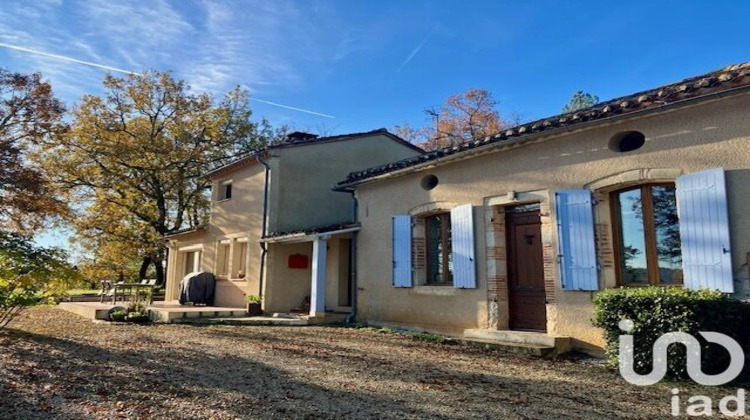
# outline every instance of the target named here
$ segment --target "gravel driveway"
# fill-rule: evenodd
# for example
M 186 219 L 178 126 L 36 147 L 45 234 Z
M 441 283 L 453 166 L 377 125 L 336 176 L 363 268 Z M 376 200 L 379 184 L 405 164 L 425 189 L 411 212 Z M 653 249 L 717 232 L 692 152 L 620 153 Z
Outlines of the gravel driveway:
M 668 418 L 671 385 L 640 388 L 625 383 L 615 372 L 594 364 L 570 360 L 548 360 L 417 340 L 408 336 L 363 329 L 325 327 L 274 327 L 151 325 L 144 326 L 95 323 L 52 307 L 31 309 L 12 325 L 13 329 L 0 334 L 0 418 L 184 418 L 188 419 L 290 418 Z M 689 392 L 710 395 L 729 394 L 729 389 L 690 389 L 684 384 L 678 384 L 684 395 Z

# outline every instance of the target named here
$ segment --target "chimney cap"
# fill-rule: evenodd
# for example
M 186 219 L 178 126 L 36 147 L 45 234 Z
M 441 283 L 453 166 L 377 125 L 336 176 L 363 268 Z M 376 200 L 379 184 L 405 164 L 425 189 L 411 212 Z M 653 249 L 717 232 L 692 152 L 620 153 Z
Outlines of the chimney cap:
M 299 131 L 294 131 L 294 132 L 287 134 L 287 142 L 299 142 L 312 140 L 318 138 L 319 136 L 315 134 Z

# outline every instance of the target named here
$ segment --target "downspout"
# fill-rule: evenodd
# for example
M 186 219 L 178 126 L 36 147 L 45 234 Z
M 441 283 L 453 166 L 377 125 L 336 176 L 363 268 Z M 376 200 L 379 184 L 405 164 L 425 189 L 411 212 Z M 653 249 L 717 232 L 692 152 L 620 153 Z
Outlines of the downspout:
M 345 321 L 347 323 L 351 323 L 356 319 L 357 309 L 357 241 L 358 231 L 352 232 L 352 239 L 350 245 L 350 270 L 349 274 L 351 281 L 351 312 L 347 317 Z M 358 219 L 358 200 L 356 196 L 356 190 L 350 191 L 353 202 L 353 209 L 352 222 L 356 223 Z
M 262 158 L 260 152 L 257 156 L 257 161 L 264 166 L 265 170 L 264 191 L 263 195 L 262 218 L 262 234 L 261 239 L 266 238 L 267 232 L 268 195 L 269 191 L 270 167 Z M 259 244 L 262 249 L 259 273 L 259 292 L 258 296 L 263 297 L 263 282 L 267 252 L 267 245 L 262 239 Z

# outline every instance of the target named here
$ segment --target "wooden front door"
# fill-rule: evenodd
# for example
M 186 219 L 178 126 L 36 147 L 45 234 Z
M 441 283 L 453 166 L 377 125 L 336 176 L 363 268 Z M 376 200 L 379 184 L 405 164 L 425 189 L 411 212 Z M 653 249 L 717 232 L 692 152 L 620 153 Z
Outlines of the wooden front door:
M 542 250 L 540 213 L 538 205 L 525 205 L 506 208 L 506 223 L 508 258 L 508 284 L 510 319 L 510 328 L 516 330 L 546 331 L 546 299 L 544 283 L 544 271 Z

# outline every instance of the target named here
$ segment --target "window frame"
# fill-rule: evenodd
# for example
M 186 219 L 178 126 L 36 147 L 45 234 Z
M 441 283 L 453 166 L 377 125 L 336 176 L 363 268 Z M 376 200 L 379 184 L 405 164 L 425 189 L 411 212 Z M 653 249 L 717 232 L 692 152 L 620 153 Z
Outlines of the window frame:
M 217 267 L 216 271 L 218 276 L 222 277 L 227 278 L 231 277 L 230 269 L 231 251 L 231 244 L 227 242 L 223 241 L 219 241 L 217 248 Z
M 226 180 L 219 182 L 219 188 L 217 194 L 217 201 L 219 202 L 231 200 L 233 191 L 232 185 L 234 180 Z
M 451 223 L 451 212 L 442 212 L 440 213 L 435 213 L 423 216 L 424 222 L 425 248 L 425 270 L 426 276 L 424 284 L 427 286 L 452 286 L 454 282 L 453 278 L 453 274 L 450 268 L 450 256 L 452 253 L 452 245 L 451 236 L 448 230 Z M 439 240 L 444 244 L 441 251 L 442 257 L 442 275 L 441 281 L 433 281 L 432 271 L 430 242 L 432 238 L 430 232 L 428 219 L 438 216 L 441 220 L 440 236 Z
M 655 226 L 652 187 L 670 187 L 676 191 L 676 182 L 655 182 L 634 185 L 614 190 L 609 193 L 611 205 L 610 210 L 614 257 L 616 282 L 618 287 L 648 287 L 652 286 L 669 287 L 683 287 L 684 282 L 662 283 L 659 271 L 659 260 L 657 242 L 657 234 Z M 647 283 L 625 283 L 622 278 L 623 266 L 622 249 L 623 229 L 620 211 L 620 195 L 626 192 L 640 189 L 642 200 L 642 205 L 645 248 Z
M 233 261 L 236 268 L 232 268 L 233 272 L 231 276 L 232 279 L 245 279 L 247 276 L 247 261 L 249 249 L 248 241 L 244 240 L 237 240 L 235 246 L 236 244 L 236 251 L 235 260 Z
M 202 264 L 201 258 L 202 254 L 202 250 L 193 250 L 191 251 L 181 251 L 184 253 L 183 258 L 183 268 L 184 272 L 183 277 L 190 273 L 200 271 Z M 188 263 L 190 260 L 189 256 L 193 256 L 192 267 L 188 268 Z

